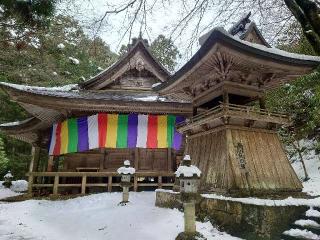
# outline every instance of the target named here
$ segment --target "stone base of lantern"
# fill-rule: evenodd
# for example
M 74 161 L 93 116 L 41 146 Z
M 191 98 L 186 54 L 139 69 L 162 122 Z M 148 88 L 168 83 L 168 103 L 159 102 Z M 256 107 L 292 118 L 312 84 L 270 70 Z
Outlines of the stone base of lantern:
M 120 205 L 126 205 L 129 201 L 129 186 L 122 186 L 123 189 L 122 200 L 119 204 Z
M 208 239 L 206 238 L 201 234 L 199 232 L 193 233 L 189 233 L 181 232 L 176 238 L 176 240 L 204 240 Z

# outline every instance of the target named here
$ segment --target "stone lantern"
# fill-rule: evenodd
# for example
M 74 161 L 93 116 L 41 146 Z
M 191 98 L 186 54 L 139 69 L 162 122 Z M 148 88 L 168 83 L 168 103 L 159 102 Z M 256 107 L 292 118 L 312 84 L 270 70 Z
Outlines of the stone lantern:
M 11 172 L 12 171 L 8 171 L 8 173 L 4 176 L 4 180 L 3 184 L 6 188 L 10 188 L 12 184 L 13 176 Z
M 131 178 L 135 172 L 135 168 L 131 167 L 130 166 L 130 162 L 129 160 L 125 160 L 124 162 L 124 166 L 120 167 L 117 171 L 121 176 L 121 181 L 120 185 L 123 189 L 123 198 L 121 202 L 119 203 L 122 205 L 127 205 L 125 204 L 129 202 L 129 189 L 131 185 L 132 187 Z
M 181 164 L 175 173 L 176 177 L 180 180 L 180 189 L 181 199 L 183 203 L 184 209 L 184 223 L 185 225 L 184 232 L 180 233 L 176 239 L 184 239 L 187 237 L 191 239 L 197 239 L 200 234 L 196 232 L 195 215 L 195 203 L 197 198 L 198 192 L 198 188 L 201 171 L 195 166 L 191 164 L 191 159 L 189 155 L 185 155 Z

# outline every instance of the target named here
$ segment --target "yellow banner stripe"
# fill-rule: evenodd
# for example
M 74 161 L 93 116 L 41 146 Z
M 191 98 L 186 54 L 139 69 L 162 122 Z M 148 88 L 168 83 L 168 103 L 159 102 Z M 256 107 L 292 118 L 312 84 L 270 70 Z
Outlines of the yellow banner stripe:
M 159 115 L 158 117 L 157 136 L 158 144 L 158 148 L 166 148 L 168 147 L 167 140 L 167 115 Z
M 66 120 L 61 123 L 61 148 L 60 152 L 61 154 L 65 154 L 68 153 L 68 121 Z
M 109 148 L 116 148 L 117 136 L 118 118 L 118 114 L 108 114 L 107 119 L 107 130 L 106 143 L 106 147 Z

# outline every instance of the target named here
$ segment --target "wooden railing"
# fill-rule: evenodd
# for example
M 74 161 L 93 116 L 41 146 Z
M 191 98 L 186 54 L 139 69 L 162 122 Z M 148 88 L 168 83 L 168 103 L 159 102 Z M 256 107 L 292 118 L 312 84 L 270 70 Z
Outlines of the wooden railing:
M 59 188 L 63 187 L 64 188 L 70 187 L 75 188 L 81 188 L 81 194 L 86 194 L 86 187 L 104 187 L 108 192 L 112 192 L 112 187 L 120 187 L 120 175 L 115 172 L 32 172 L 27 174 L 29 183 L 28 193 L 32 194 L 34 188 L 52 188 L 53 195 L 57 195 L 59 192 Z M 155 187 L 159 188 L 166 187 L 173 187 L 174 183 L 174 173 L 166 172 L 136 172 L 133 177 L 133 190 L 137 192 L 139 187 Z M 81 178 L 81 183 L 60 183 L 60 178 L 73 178 Z M 88 178 L 108 178 L 107 182 L 101 182 L 87 183 Z M 148 177 L 153 178 L 157 178 L 157 182 L 139 182 L 139 178 L 146 178 Z M 43 181 L 45 179 L 53 178 L 53 183 L 49 181 Z M 167 181 L 163 183 L 163 177 L 167 177 Z M 117 181 L 113 182 L 115 177 L 118 177 Z M 37 177 L 38 181 L 39 182 L 35 183 L 35 178 Z M 43 180 L 41 181 L 43 182 L 39 181 L 39 179 Z
M 269 111 L 262 109 L 257 109 L 256 107 L 252 106 L 237 105 L 233 104 L 229 104 L 219 103 L 221 104 L 217 106 L 193 117 L 187 120 L 176 125 L 177 128 L 190 124 L 197 122 L 208 117 L 213 117 L 223 115 L 235 115 L 238 113 L 244 114 L 248 116 L 248 118 L 255 116 L 259 116 L 261 118 L 276 118 L 286 123 L 289 123 L 290 119 L 288 115 L 284 113 L 275 112 Z

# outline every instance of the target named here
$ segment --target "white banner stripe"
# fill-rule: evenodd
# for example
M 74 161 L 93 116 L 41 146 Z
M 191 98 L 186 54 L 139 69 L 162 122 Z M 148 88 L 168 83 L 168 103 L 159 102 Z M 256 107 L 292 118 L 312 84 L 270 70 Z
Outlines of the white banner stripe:
M 137 138 L 137 142 L 136 147 L 146 148 L 147 139 L 148 123 L 148 115 L 138 115 L 138 123 Z
M 56 143 L 56 134 L 57 124 L 53 124 L 52 129 L 52 134 L 50 144 L 49 151 L 49 155 L 53 155 L 54 148 Z
M 99 141 L 98 118 L 98 114 L 91 116 L 88 117 L 88 133 L 89 149 L 94 149 L 99 148 Z

